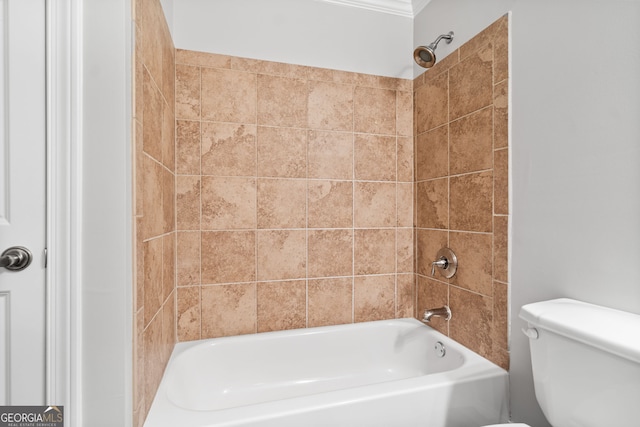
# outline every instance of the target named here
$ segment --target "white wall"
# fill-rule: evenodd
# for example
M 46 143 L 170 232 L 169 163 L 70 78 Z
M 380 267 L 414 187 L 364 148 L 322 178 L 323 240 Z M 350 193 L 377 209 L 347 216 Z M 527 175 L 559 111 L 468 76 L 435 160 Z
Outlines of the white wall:
M 526 303 L 560 297 L 569 297 L 640 314 L 640 107 L 640 1 L 574 0 L 519 1 L 515 0 L 433 0 L 414 21 L 416 41 L 453 29 L 458 36 L 451 48 L 455 48 L 507 11 L 512 11 L 511 34 L 512 67 L 511 80 L 512 99 L 511 170 L 512 179 L 511 290 L 512 329 L 511 336 L 511 398 L 513 419 L 538 427 L 547 425 L 535 401 L 531 377 L 528 343 L 519 330 L 525 324 L 517 317 L 520 307 Z
M 77 217 L 72 219 L 79 234 L 75 239 L 74 251 L 78 256 L 80 277 L 73 278 L 81 289 L 73 289 L 81 301 L 80 318 L 74 328 L 79 331 L 80 361 L 72 360 L 72 364 L 81 366 L 81 390 L 74 390 L 78 396 L 82 418 L 74 425 L 97 427 L 130 426 L 132 422 L 132 271 L 132 245 L 131 110 L 131 0 L 82 0 L 81 68 L 78 78 L 82 83 L 78 90 L 80 116 L 72 120 L 81 130 L 76 153 L 82 158 L 73 160 L 78 169 L 74 173 L 78 181 L 72 184 L 79 191 L 74 202 L 78 207 Z
M 412 78 L 412 55 L 413 49 L 412 20 L 409 18 L 313 0 L 180 0 L 173 3 L 173 34 L 175 46 L 179 48 L 266 60 L 402 78 Z
M 167 21 L 169 28 L 169 30 L 173 38 L 173 18 L 174 0 L 160 0 L 160 2 L 162 6 L 166 21 Z

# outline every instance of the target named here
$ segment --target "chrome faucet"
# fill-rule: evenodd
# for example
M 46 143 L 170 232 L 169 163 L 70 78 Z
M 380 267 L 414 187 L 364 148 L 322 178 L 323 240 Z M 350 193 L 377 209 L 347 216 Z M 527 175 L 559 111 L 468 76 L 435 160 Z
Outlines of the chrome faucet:
M 423 317 L 422 322 L 426 323 L 430 323 L 432 317 L 443 317 L 447 321 L 451 319 L 452 314 L 450 309 L 448 305 L 438 308 L 425 310 Z

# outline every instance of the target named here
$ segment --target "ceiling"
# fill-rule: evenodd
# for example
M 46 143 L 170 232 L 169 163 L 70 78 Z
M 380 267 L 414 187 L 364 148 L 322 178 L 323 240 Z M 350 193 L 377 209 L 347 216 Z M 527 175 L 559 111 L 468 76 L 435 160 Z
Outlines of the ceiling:
M 413 18 L 431 1 L 429 0 L 320 0 L 325 2 L 350 6 L 386 13 Z

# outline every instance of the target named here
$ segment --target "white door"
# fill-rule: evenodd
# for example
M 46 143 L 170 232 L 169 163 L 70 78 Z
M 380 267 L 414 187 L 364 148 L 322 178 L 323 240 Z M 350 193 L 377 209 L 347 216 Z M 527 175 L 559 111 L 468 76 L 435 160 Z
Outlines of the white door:
M 0 112 L 0 254 L 12 246 L 26 247 L 34 255 L 31 264 L 22 271 L 12 271 L 0 267 L 0 405 L 45 405 L 46 324 L 45 241 L 46 211 L 46 177 L 45 68 L 45 0 L 0 0 Z

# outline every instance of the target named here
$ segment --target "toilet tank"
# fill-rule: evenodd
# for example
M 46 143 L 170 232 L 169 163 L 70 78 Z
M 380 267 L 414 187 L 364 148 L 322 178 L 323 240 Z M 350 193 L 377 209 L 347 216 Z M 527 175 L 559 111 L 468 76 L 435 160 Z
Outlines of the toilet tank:
M 529 324 L 525 332 L 529 338 L 532 367 L 536 397 L 548 421 L 555 427 L 640 426 L 640 315 L 625 312 L 569 299 L 558 299 L 524 305 L 519 316 Z

